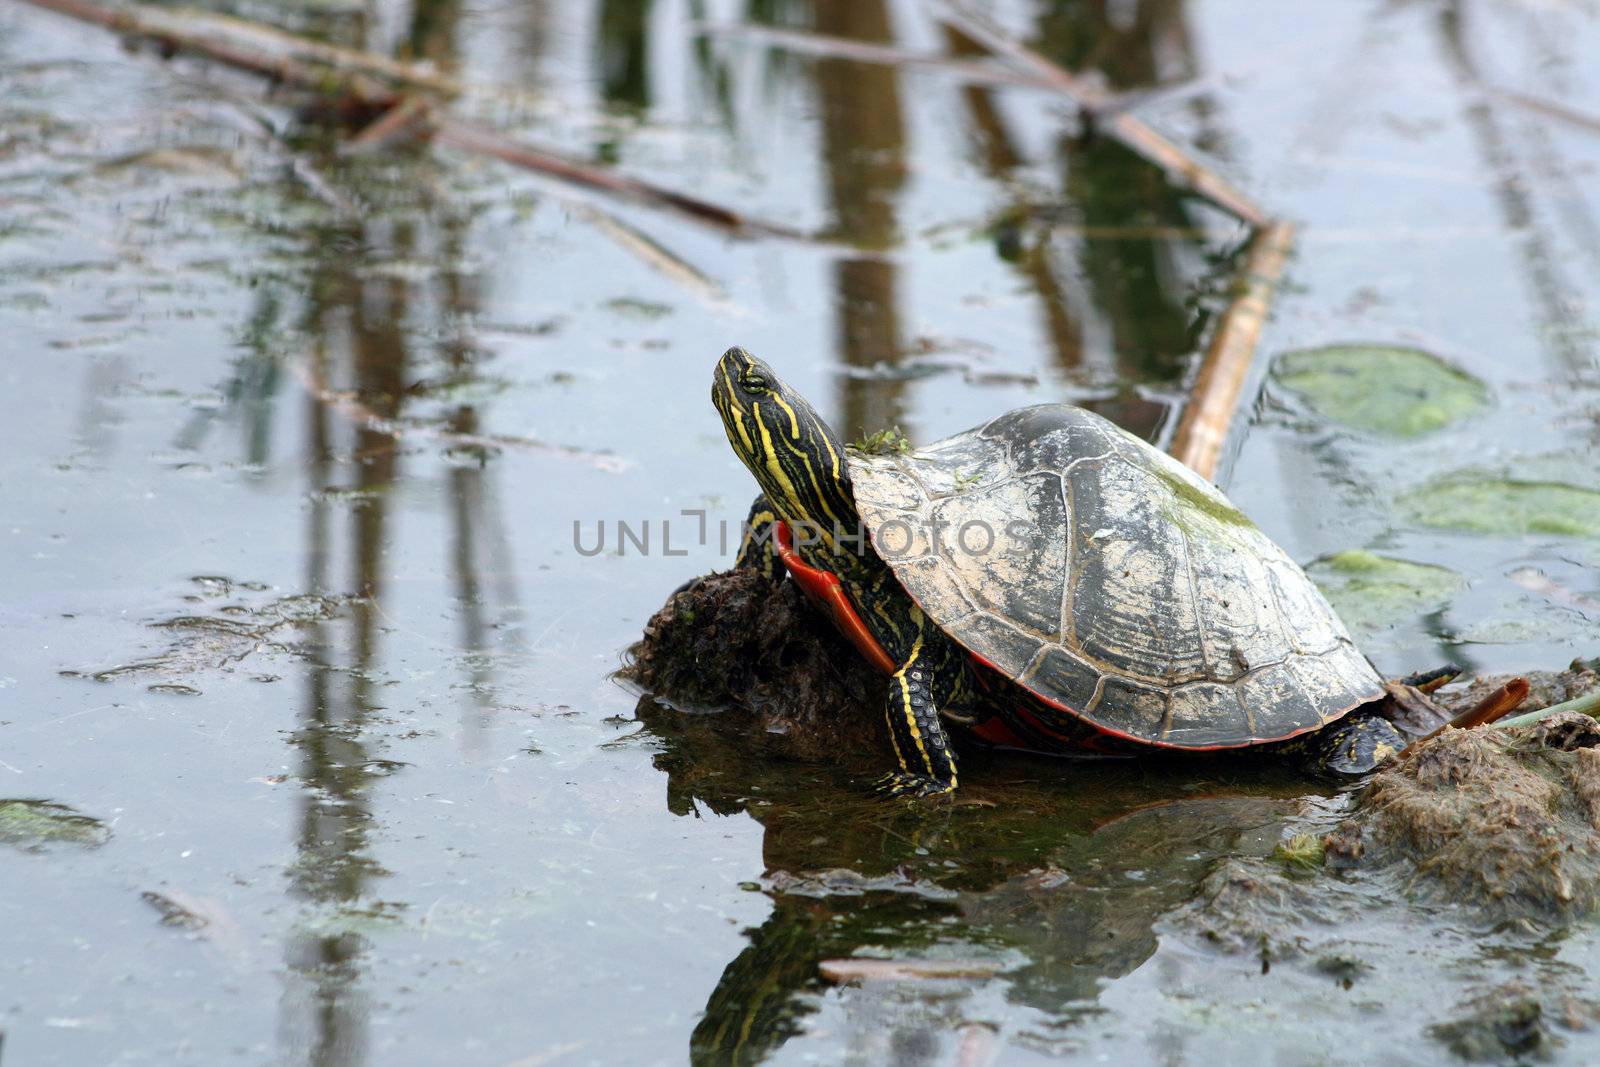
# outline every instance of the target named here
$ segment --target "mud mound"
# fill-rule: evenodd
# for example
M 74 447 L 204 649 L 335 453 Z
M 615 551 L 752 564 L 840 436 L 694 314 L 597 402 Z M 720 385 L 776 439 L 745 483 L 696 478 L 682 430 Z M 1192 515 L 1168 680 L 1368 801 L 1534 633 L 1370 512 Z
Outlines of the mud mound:
M 1582 915 L 1600 908 L 1600 747 L 1600 723 L 1577 713 L 1563 713 L 1528 727 L 1506 730 L 1450 730 L 1379 773 L 1359 798 L 1357 814 L 1327 839 L 1329 862 L 1336 866 L 1404 865 L 1413 869 L 1412 885 L 1443 900 L 1468 901 L 1507 915 Z
M 1463 1011 L 1453 1020 L 1430 1027 L 1428 1033 L 1460 1057 L 1470 1061 L 1547 1060 L 1566 1043 L 1560 1033 L 1589 1031 L 1600 1015 L 1595 1004 L 1561 989 L 1541 988 L 1514 981 L 1484 993 L 1463 1006 Z
M 729 571 L 706 576 L 674 594 L 646 625 L 643 637 L 630 651 L 627 676 L 653 694 L 682 709 L 734 708 L 754 716 L 766 745 L 773 753 L 801 759 L 835 760 L 841 750 L 886 750 L 888 743 L 880 709 L 885 682 L 840 636 L 822 622 L 793 582 L 774 583 L 751 571 Z
M 1173 914 L 1174 925 L 1197 935 L 1211 945 L 1232 954 L 1251 952 L 1260 954 L 1264 968 L 1271 962 L 1296 958 L 1308 949 L 1302 929 L 1309 922 L 1332 926 L 1341 916 L 1338 898 L 1320 890 L 1316 882 L 1287 877 L 1276 863 L 1260 858 L 1235 858 L 1224 861 L 1201 883 L 1196 899 Z

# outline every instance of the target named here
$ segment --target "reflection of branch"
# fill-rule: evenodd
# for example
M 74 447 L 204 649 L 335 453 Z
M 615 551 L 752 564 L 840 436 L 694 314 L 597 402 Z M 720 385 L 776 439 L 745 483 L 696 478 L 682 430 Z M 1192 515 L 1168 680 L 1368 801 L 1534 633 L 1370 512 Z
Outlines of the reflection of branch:
M 1591 133 L 1600 133 L 1600 118 L 1577 110 L 1564 104 L 1508 90 L 1500 89 L 1490 86 L 1481 86 L 1488 94 L 1525 110 L 1542 116 L 1556 119 Z
M 648 182 L 584 163 L 512 139 L 496 130 L 438 113 L 433 121 L 433 140 L 464 151 L 490 156 L 524 169 L 669 210 L 728 231 L 739 233 L 788 233 L 785 228 L 770 224 L 753 222 L 731 210 L 698 198 L 658 187 Z
M 899 67 L 908 66 L 926 66 L 973 84 L 1023 86 L 1049 90 L 1056 87 L 1043 78 L 986 62 L 956 59 L 941 55 L 915 52 L 893 46 L 828 35 L 749 24 L 716 24 L 702 23 L 696 27 L 697 32 L 708 35 L 741 37 L 768 44 L 787 52 Z
M 1126 111 L 1102 111 L 1113 98 L 1017 40 L 954 0 L 948 0 L 940 5 L 943 19 L 993 53 L 1071 97 L 1088 113 L 1097 115 L 1095 128 L 1125 145 L 1222 209 L 1254 227 L 1261 227 L 1269 221 L 1268 215 L 1247 196 L 1141 120 Z
M 715 303 L 725 298 L 721 286 L 685 260 L 643 232 L 590 202 L 588 198 L 562 194 L 576 214 L 646 265 L 708 303 Z M 429 102 L 421 97 L 411 96 L 400 101 L 349 140 L 341 149 L 343 155 L 357 155 L 385 148 L 399 139 L 416 135 L 420 127 L 434 123 L 433 109 Z
M 526 436 L 499 434 L 464 433 L 427 425 L 403 422 L 380 414 L 349 393 L 334 389 L 322 380 L 315 368 L 305 361 L 292 359 L 285 362 L 305 391 L 321 404 L 337 412 L 353 423 L 369 431 L 400 439 L 421 437 L 442 442 L 450 446 L 469 448 L 514 448 L 555 455 L 584 462 L 604 471 L 614 472 L 626 469 L 627 463 L 618 457 L 572 446 L 554 445 Z
M 361 115 L 388 111 L 403 101 L 403 96 L 345 61 L 341 67 L 330 67 L 325 58 L 307 51 L 302 58 L 269 54 L 260 48 L 210 38 L 190 30 L 166 14 L 139 3 L 114 10 L 88 0 L 24 0 L 24 2 L 159 45 L 166 52 L 187 52 L 307 90 Z M 735 234 L 790 233 L 783 227 L 752 222 L 730 209 L 512 139 L 503 134 L 439 111 L 430 125 L 434 139 L 461 150 L 491 156 L 522 168 L 671 211 Z M 295 39 L 279 31 L 280 39 Z
M 725 299 L 725 292 L 716 281 L 639 229 L 610 213 L 588 204 L 574 204 L 574 212 L 648 267 L 687 290 L 706 303 L 717 304 Z
M 1249 244 L 1234 298 L 1222 315 L 1203 360 L 1176 431 L 1169 453 L 1205 478 L 1213 478 L 1241 392 L 1246 381 L 1270 301 L 1292 245 L 1294 230 L 1287 222 L 1272 222 L 1258 231 Z
M 1549 348 L 1573 370 L 1590 362 L 1590 348 L 1570 330 L 1572 308 L 1584 305 L 1563 270 L 1564 262 L 1555 247 L 1555 235 L 1539 221 L 1529 176 L 1507 138 L 1496 105 L 1504 96 L 1489 89 L 1469 45 L 1465 6 L 1456 2 L 1440 9 L 1437 23 L 1451 71 L 1463 87 L 1484 94 L 1477 99 L 1467 99 L 1463 111 L 1469 130 L 1476 138 L 1483 165 L 1492 178 L 1492 189 L 1509 230 L 1526 230 L 1527 239 L 1518 244 L 1527 268 L 1530 295 L 1539 313 L 1541 332 Z M 1587 229 L 1594 227 L 1592 218 L 1582 214 L 1580 225 Z M 1539 168 L 1549 174 L 1558 168 L 1546 160 L 1547 165 Z M 1528 97 L 1518 101 L 1526 107 Z

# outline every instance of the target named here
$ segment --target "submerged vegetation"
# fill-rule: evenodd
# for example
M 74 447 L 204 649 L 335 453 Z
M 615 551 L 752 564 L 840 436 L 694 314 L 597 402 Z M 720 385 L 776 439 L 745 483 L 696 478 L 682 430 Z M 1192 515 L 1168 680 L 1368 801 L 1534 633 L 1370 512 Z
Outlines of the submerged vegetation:
M 1349 628 L 1358 635 L 1371 636 L 1442 609 L 1467 583 L 1463 577 L 1447 568 L 1390 557 L 1364 550 L 1350 549 L 1314 561 L 1305 568 Z

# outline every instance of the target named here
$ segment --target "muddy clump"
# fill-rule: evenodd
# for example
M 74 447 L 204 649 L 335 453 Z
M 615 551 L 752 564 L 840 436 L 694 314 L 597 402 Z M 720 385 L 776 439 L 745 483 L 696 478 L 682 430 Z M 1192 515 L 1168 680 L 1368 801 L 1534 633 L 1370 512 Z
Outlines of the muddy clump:
M 1507 916 L 1587 915 L 1600 907 L 1600 725 L 1585 715 L 1566 711 L 1525 727 L 1506 729 L 1448 730 L 1377 774 L 1358 800 L 1356 814 L 1326 840 L 1329 863 L 1334 866 L 1402 866 L 1411 868 L 1410 885 L 1444 900 L 1469 902 Z
M 1258 953 L 1265 971 L 1271 963 L 1301 957 L 1312 946 L 1301 930 L 1307 922 L 1333 927 L 1344 915 L 1338 898 L 1319 891 L 1315 882 L 1287 876 L 1278 863 L 1268 860 L 1234 857 L 1221 862 L 1202 882 L 1194 899 L 1171 917 L 1175 926 L 1199 937 L 1202 941 L 1230 954 Z
M 1560 1033 L 1588 1031 L 1598 1017 L 1595 1004 L 1561 990 L 1540 990 L 1518 981 L 1489 991 L 1467 1003 L 1456 1019 L 1430 1027 L 1428 1033 L 1458 1056 L 1471 1062 L 1501 1061 L 1507 1058 L 1547 1060 L 1565 1043 Z
M 800 759 L 835 760 L 842 750 L 889 746 L 880 709 L 885 682 L 844 639 L 818 620 L 816 613 L 793 582 L 774 583 L 754 571 L 731 571 L 707 575 L 675 593 L 647 624 L 642 639 L 630 649 L 625 676 L 663 700 L 686 710 L 733 708 L 755 718 L 764 746 L 774 753 Z

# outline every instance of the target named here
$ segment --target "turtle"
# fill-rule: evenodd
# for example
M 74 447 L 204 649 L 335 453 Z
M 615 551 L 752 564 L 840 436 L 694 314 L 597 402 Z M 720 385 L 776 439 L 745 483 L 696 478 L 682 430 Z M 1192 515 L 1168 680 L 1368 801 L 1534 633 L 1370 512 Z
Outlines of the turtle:
M 1210 752 L 1276 745 L 1308 754 L 1319 767 L 1337 774 L 1364 774 L 1407 742 L 1381 711 L 1386 685 L 1305 572 L 1218 490 L 1174 459 L 1091 411 L 1061 402 L 1024 407 L 917 450 L 892 436 L 886 449 L 851 447 L 764 362 L 735 346 L 717 361 L 711 394 L 731 446 L 761 486 L 743 529 L 735 566 L 795 583 L 865 658 L 886 676 L 884 706 L 896 768 L 877 783 L 886 795 L 928 797 L 954 792 L 958 764 L 948 727 L 959 727 L 987 745 L 1052 753 Z

